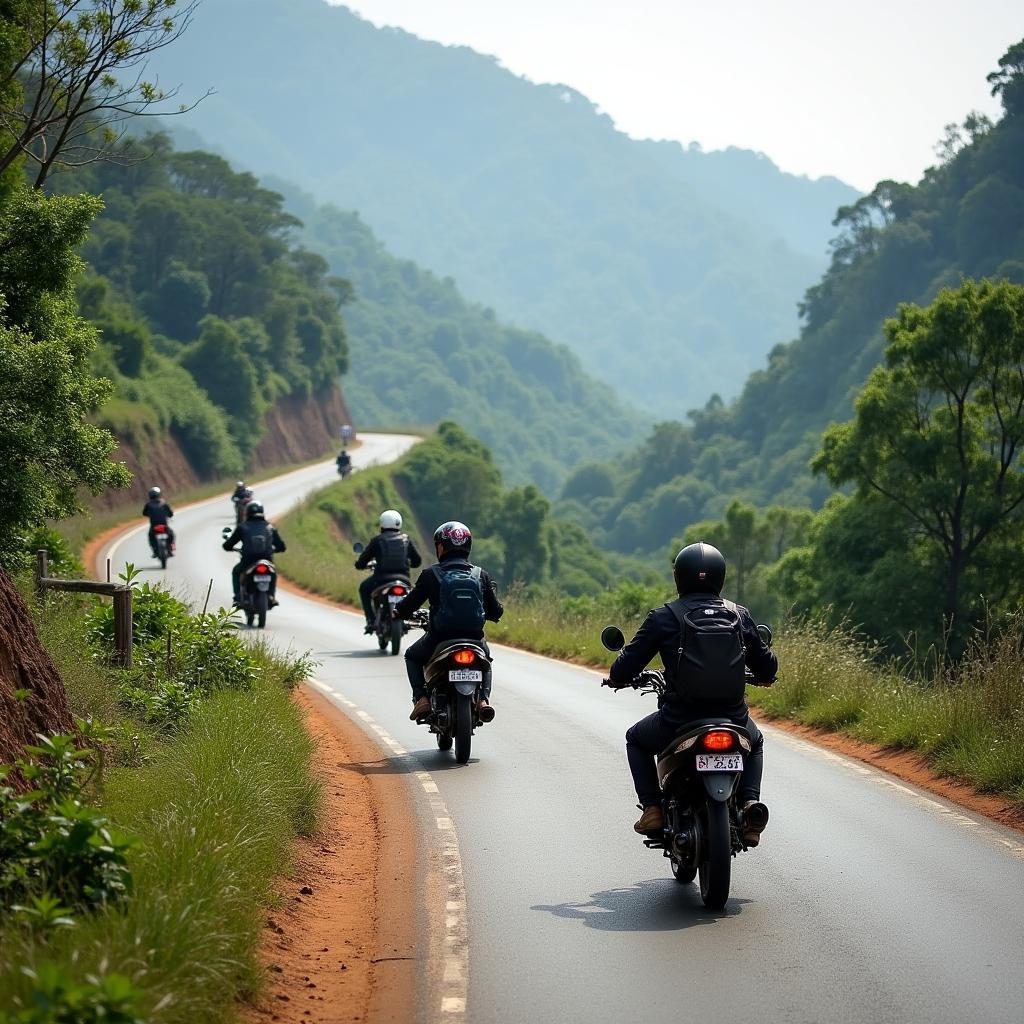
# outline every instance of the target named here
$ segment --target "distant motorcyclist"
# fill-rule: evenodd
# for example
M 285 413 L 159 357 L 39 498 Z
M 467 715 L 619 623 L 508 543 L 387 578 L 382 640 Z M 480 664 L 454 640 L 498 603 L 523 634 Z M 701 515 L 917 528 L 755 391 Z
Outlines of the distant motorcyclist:
M 243 484 L 240 495 L 236 486 L 236 493 L 237 497 L 233 494 L 232 499 L 236 509 L 236 522 L 240 524 L 246 520 L 246 509 L 248 505 L 253 499 L 254 493 L 252 488 Z
M 243 497 L 247 488 L 245 481 L 241 480 L 236 482 L 236 486 L 231 498 L 232 501 L 236 503 Z
M 413 541 L 402 530 L 402 516 L 397 510 L 389 509 L 381 513 L 378 520 L 380 532 L 370 540 L 355 562 L 355 569 L 365 569 L 371 561 L 375 562 L 374 570 L 359 586 L 360 597 L 366 621 L 365 633 L 372 634 L 374 630 L 374 614 L 371 602 L 372 591 L 383 583 L 396 577 L 409 578 L 411 568 L 418 568 L 422 563 L 422 558 Z
M 339 474 L 343 477 L 347 476 L 351 470 L 352 462 L 351 457 L 344 447 L 336 458 L 336 463 Z
M 262 503 L 251 499 L 246 506 L 246 520 L 237 526 L 233 533 L 222 544 L 223 550 L 230 551 L 241 541 L 241 557 L 232 570 L 233 595 L 235 604 L 240 606 L 240 580 L 242 572 L 258 561 L 265 559 L 273 562 L 273 554 L 287 550 L 285 543 L 274 526 L 266 520 Z M 269 595 L 271 607 L 276 606 L 276 573 L 272 580 Z
M 733 614 L 732 623 L 738 621 L 745 663 L 762 686 L 774 680 L 778 667 L 777 657 L 763 641 L 747 609 L 719 597 L 726 576 L 726 560 L 718 549 L 702 542 L 683 547 L 674 560 L 674 577 L 679 598 L 650 612 L 632 640 L 619 654 L 608 673 L 612 684 L 629 685 L 657 654 L 661 655 L 667 687 L 658 711 L 635 723 L 626 733 L 626 751 L 634 784 L 643 812 L 633 829 L 640 834 L 660 834 L 664 824 L 655 758 L 683 729 L 688 722 L 713 716 L 728 719 L 747 730 L 752 743 L 738 792 L 741 814 L 759 802 L 763 761 L 763 737 L 752 719 L 742 696 L 721 701 L 693 698 L 676 675 L 684 648 L 682 615 L 696 611 L 700 615 Z M 747 846 L 757 846 L 761 830 L 746 828 L 743 837 Z
M 165 527 L 168 539 L 168 553 L 174 555 L 175 535 L 168 521 L 174 514 L 169 504 L 163 499 L 161 487 L 155 486 L 148 490 L 148 499 L 142 510 L 141 515 L 148 518 L 150 523 L 148 538 L 153 557 L 158 557 L 155 527 L 161 525 Z
M 412 721 L 423 717 L 431 711 L 425 683 L 425 668 L 440 642 L 450 639 L 479 640 L 489 653 L 482 629 L 439 629 L 436 623 L 445 619 L 442 601 L 442 578 L 453 570 L 468 571 L 479 587 L 485 619 L 497 623 L 503 614 L 503 608 L 496 596 L 494 584 L 486 571 L 468 562 L 472 544 L 472 532 L 463 524 L 452 520 L 438 527 L 433 536 L 438 562 L 420 574 L 412 591 L 396 605 L 395 612 L 400 618 L 407 618 L 427 601 L 430 605 L 431 623 L 424 635 L 407 649 L 405 656 L 407 672 L 412 691 L 413 709 L 409 717 Z M 477 706 L 477 714 L 482 722 L 492 722 L 495 713 L 489 702 L 490 688 L 482 693 Z

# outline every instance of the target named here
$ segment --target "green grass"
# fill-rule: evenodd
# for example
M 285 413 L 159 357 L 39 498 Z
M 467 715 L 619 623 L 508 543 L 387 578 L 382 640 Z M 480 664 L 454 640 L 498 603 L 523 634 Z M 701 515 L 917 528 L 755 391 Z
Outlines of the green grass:
M 260 976 L 256 950 L 275 879 L 287 864 L 293 840 L 314 829 L 321 793 L 310 767 L 313 743 L 289 694 L 295 669 L 262 647 L 258 680 L 249 690 L 220 690 L 198 705 L 180 732 L 162 737 L 127 715 L 114 700 L 115 682 L 102 667 L 82 655 L 81 604 L 51 602 L 40 631 L 63 675 L 74 711 L 116 727 L 118 739 L 93 801 L 120 828 L 141 840 L 128 861 L 136 883 L 133 895 L 120 906 L 78 916 L 75 928 L 57 932 L 44 944 L 6 922 L 0 922 L 0 1006 L 11 1007 L 31 989 L 22 969 L 43 961 L 55 962 L 73 979 L 110 970 L 127 975 L 141 993 L 139 1014 L 153 1024 L 235 1021 L 239 1001 L 258 989 Z

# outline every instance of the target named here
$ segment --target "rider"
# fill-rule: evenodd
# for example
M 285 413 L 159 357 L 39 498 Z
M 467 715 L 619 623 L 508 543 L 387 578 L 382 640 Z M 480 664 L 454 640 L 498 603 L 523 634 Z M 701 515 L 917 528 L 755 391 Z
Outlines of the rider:
M 371 539 L 354 564 L 356 569 L 365 569 L 370 561 L 376 561 L 374 572 L 360 583 L 359 591 L 366 622 L 365 633 L 370 634 L 374 632 L 374 614 L 371 603 L 371 592 L 383 583 L 398 577 L 408 580 L 411 568 L 420 567 L 422 559 L 412 540 L 401 531 L 402 515 L 392 508 L 381 512 L 378 520 L 380 533 Z
M 168 503 L 163 499 L 160 487 L 154 486 L 148 490 L 148 499 L 142 510 L 141 515 L 148 518 L 150 522 L 148 537 L 153 556 L 157 557 L 155 526 L 161 525 L 165 527 L 168 539 L 168 547 L 169 553 L 173 554 L 174 549 L 175 535 L 169 524 L 169 520 L 174 514 Z
M 440 603 L 441 589 L 440 573 L 449 568 L 474 568 L 468 560 L 472 544 L 471 531 L 461 522 L 449 521 L 438 527 L 433 536 L 438 562 L 421 573 L 412 591 L 396 606 L 395 613 L 402 618 L 407 618 L 429 600 L 432 619 Z M 414 721 L 427 715 L 431 709 L 426 691 L 425 668 L 439 643 L 449 639 L 479 640 L 490 655 L 481 628 L 478 636 L 467 635 L 449 636 L 428 628 L 424 635 L 407 649 L 405 656 L 408 677 L 411 685 L 414 706 L 409 718 Z M 503 613 L 503 608 L 496 596 L 493 582 L 485 570 L 480 569 L 479 581 L 485 619 L 495 622 L 499 621 Z M 494 709 L 489 705 L 490 689 L 486 689 L 477 703 L 477 712 L 481 722 L 491 722 L 494 717 Z
M 767 811 L 759 802 L 763 760 L 763 737 L 750 716 L 744 700 L 713 703 L 694 701 L 673 684 L 680 653 L 681 625 L 676 613 L 727 607 L 738 613 L 746 664 L 761 685 L 770 685 L 779 669 L 776 656 L 763 641 L 747 609 L 720 598 L 726 572 L 726 560 L 717 548 L 703 542 L 682 547 L 674 561 L 674 576 L 679 599 L 650 612 L 629 644 L 622 650 L 611 667 L 609 677 L 613 684 L 628 686 L 657 654 L 661 655 L 667 687 L 658 710 L 633 725 L 626 733 L 627 758 L 643 813 L 633 828 L 640 834 L 660 834 L 664 824 L 655 758 L 684 728 L 689 721 L 709 717 L 723 717 L 748 730 L 753 749 L 747 757 L 738 795 L 744 817 L 767 821 Z M 757 846 L 762 828 L 745 825 L 742 838 L 747 846 Z
M 236 522 L 240 524 L 244 522 L 246 518 L 246 509 L 248 505 L 253 499 L 254 492 L 252 488 L 243 484 L 240 494 L 236 486 L 236 492 L 237 498 L 234 494 L 232 499 L 235 504 L 236 510 Z
M 236 483 L 236 487 L 231 497 L 231 500 L 236 503 L 243 497 L 246 490 L 246 486 L 245 481 L 239 479 Z
M 273 562 L 273 553 L 286 551 L 285 543 L 274 526 L 266 520 L 262 503 L 251 499 L 246 506 L 246 518 L 222 544 L 223 550 L 230 551 L 241 540 L 241 557 L 232 570 L 233 597 L 235 605 L 240 606 L 240 580 L 242 572 L 250 566 L 263 559 Z M 269 595 L 271 607 L 276 606 L 276 572 L 271 579 Z
M 336 458 L 336 464 L 339 472 L 343 475 L 350 469 L 352 460 L 346 449 L 344 447 Z

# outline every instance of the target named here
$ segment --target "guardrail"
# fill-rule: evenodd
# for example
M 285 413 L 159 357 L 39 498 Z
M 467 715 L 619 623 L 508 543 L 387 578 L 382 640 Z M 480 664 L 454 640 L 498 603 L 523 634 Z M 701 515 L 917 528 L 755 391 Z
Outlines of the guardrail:
M 40 606 L 45 605 L 47 589 L 98 594 L 113 599 L 115 645 L 113 662 L 122 668 L 132 668 L 132 588 L 126 584 L 83 580 L 67 580 L 48 576 L 48 553 L 44 548 L 36 551 L 35 582 L 36 599 Z

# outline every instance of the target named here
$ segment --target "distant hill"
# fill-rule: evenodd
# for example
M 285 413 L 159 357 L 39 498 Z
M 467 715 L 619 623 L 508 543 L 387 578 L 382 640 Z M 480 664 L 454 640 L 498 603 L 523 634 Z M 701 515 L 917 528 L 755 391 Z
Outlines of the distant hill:
M 322 201 L 354 209 L 392 251 L 457 282 L 463 295 L 493 307 L 501 318 L 571 345 L 591 371 L 659 414 L 678 416 L 716 391 L 730 398 L 771 347 L 796 335 L 796 301 L 824 268 L 829 224 L 836 208 L 857 198 L 855 191 L 834 178 L 811 181 L 782 173 L 765 157 L 738 149 L 709 154 L 673 143 L 631 141 L 583 96 L 569 87 L 532 84 L 469 49 L 429 43 L 397 29 L 378 29 L 345 9 L 314 0 L 204 0 L 189 33 L 155 58 L 164 84 L 185 83 L 184 96 L 216 90 L 186 121 L 233 160 L 295 182 Z
M 883 355 L 883 320 L 896 314 L 900 302 L 930 303 L 943 286 L 956 286 L 964 277 L 1005 279 L 1024 285 L 1024 41 L 1002 58 L 999 80 L 1005 114 L 995 126 L 972 115 L 946 139 L 946 157 L 915 186 L 886 181 L 840 213 L 831 266 L 819 283 L 809 289 L 801 307 L 804 324 L 798 339 L 773 351 L 765 368 L 752 373 L 735 403 L 710 402 L 687 423 L 663 423 L 637 451 L 609 466 L 583 466 L 567 481 L 562 510 L 589 526 L 606 545 L 625 552 L 659 548 L 692 522 L 720 515 L 733 495 L 763 503 L 819 505 L 830 491 L 826 480 L 812 477 L 808 465 L 826 425 L 851 417 L 853 399 Z

